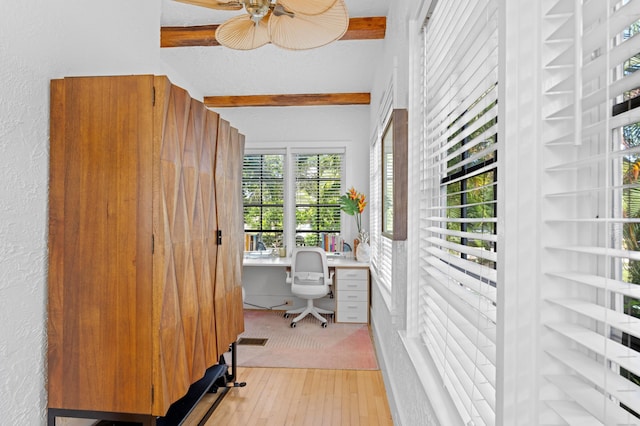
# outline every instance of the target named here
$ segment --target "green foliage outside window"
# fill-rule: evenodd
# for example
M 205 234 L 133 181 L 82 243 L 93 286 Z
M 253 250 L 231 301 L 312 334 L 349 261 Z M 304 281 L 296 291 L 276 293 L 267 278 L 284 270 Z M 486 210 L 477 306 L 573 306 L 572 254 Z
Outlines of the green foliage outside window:
M 640 174 L 640 157 L 632 150 L 640 146 L 640 123 L 636 123 L 623 128 L 623 148 L 630 151 L 630 155 L 625 155 L 622 159 L 622 180 L 623 184 L 622 203 L 623 217 L 636 219 L 640 218 L 640 184 L 639 180 Z M 640 223 L 623 223 L 623 248 L 632 251 L 640 251 Z M 640 261 L 630 260 L 625 265 L 623 280 L 634 284 L 640 284 Z M 625 295 L 623 309 L 626 314 L 640 319 L 640 300 Z M 640 342 L 635 338 L 625 333 L 623 337 L 623 344 L 640 351 Z M 621 367 L 620 374 L 640 387 L 640 377 Z M 623 407 L 628 410 L 628 407 Z
M 460 127 L 448 137 L 449 142 L 459 138 L 458 142 L 448 148 L 447 173 L 441 184 L 446 188 L 447 204 L 447 217 L 454 220 L 448 222 L 447 229 L 459 233 L 466 233 L 464 237 L 457 235 L 447 235 L 447 241 L 469 247 L 477 247 L 489 251 L 496 251 L 495 243 L 486 239 L 487 235 L 496 233 L 495 223 L 496 211 L 496 153 L 491 147 L 497 143 L 497 118 L 487 118 L 491 111 L 497 108 L 497 100 L 490 103 L 464 124 L 458 123 L 462 116 L 452 122 L 449 127 Z M 472 258 L 468 254 L 449 249 L 452 254 L 496 269 L 495 262 L 479 257 Z M 494 85 L 478 99 L 471 109 L 496 87 Z M 459 136 L 473 126 L 477 126 L 475 130 L 463 137 Z M 479 238 L 472 238 L 475 234 Z
M 296 245 L 319 246 L 319 238 L 321 233 L 330 233 L 339 234 L 341 227 L 339 198 L 341 194 L 341 185 L 343 154 L 297 154 L 295 162 L 295 184 L 296 192 L 295 199 L 296 209 L 295 213 L 296 219 Z
M 266 248 L 277 246 L 282 246 L 282 238 L 284 227 L 284 156 L 280 154 L 268 155 L 261 154 L 257 155 L 244 155 L 243 176 L 244 220 L 245 232 L 251 234 L 258 234 Z

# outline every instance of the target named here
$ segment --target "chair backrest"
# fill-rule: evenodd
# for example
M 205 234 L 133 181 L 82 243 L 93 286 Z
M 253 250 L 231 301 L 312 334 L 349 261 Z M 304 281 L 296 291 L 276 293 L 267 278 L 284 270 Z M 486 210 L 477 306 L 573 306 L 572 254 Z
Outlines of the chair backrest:
M 321 285 L 325 286 L 330 284 L 330 279 L 327 260 L 324 250 L 318 247 L 297 247 L 292 254 L 291 272 L 292 284 L 301 285 Z

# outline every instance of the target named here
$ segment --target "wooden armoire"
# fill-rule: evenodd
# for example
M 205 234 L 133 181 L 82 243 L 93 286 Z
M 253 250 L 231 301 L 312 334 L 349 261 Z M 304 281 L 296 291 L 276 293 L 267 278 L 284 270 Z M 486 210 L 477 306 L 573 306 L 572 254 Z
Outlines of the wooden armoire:
M 48 304 L 48 407 L 59 412 L 126 413 L 159 417 L 214 365 L 243 330 L 241 276 L 243 241 L 241 178 L 244 137 L 224 120 L 162 76 L 144 75 L 137 76 L 75 77 L 51 81 L 51 97 Z

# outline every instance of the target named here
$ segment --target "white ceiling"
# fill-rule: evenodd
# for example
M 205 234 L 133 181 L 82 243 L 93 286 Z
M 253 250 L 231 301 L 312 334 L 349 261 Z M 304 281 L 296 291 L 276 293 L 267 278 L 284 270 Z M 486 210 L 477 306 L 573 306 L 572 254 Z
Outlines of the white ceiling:
M 162 58 L 195 87 L 199 89 L 205 96 L 302 93 L 370 92 L 372 86 L 373 72 L 377 62 L 382 55 L 383 40 L 355 40 L 351 41 L 338 41 L 320 48 L 303 51 L 289 51 L 270 45 L 250 51 L 237 51 L 219 46 L 211 47 L 162 48 Z M 218 11 L 185 4 L 170 0 L 163 0 L 161 26 L 180 26 L 218 24 L 245 11 Z M 389 0 L 345 0 L 351 17 L 387 16 Z

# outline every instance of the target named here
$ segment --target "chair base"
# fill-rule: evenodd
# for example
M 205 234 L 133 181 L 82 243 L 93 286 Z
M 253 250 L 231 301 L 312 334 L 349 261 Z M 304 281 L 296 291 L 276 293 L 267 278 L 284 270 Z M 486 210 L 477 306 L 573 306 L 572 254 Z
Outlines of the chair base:
M 333 315 L 334 311 L 322 309 L 313 305 L 313 299 L 307 299 L 307 304 L 305 307 L 286 311 L 284 316 L 287 317 L 291 314 L 300 314 L 292 320 L 291 326 L 295 328 L 295 323 L 296 323 L 305 317 L 309 314 L 311 314 L 319 320 L 320 320 L 323 327 L 326 327 L 327 320 L 319 314 L 328 314 Z

